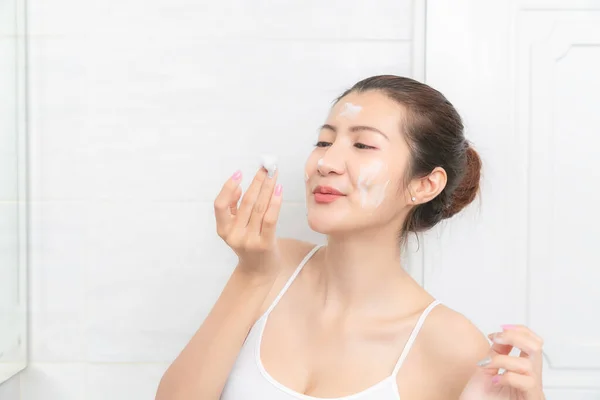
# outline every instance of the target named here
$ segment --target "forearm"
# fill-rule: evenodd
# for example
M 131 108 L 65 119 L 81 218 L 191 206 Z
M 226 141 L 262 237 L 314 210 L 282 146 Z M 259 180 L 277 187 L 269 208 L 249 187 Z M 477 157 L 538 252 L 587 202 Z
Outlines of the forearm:
M 165 373 L 162 378 L 157 391 L 156 400 L 194 400 L 198 399 L 217 400 L 220 396 L 227 378 L 250 328 L 255 321 L 263 303 L 271 288 L 273 280 L 263 279 L 250 279 L 237 267 L 208 316 L 189 342 Z

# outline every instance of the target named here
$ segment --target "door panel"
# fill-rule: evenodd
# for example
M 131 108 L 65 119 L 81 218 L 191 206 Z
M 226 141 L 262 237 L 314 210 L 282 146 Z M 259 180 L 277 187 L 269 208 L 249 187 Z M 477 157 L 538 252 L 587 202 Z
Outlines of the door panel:
M 600 216 L 596 199 L 600 196 L 600 170 L 597 166 L 600 152 L 600 1 L 548 1 L 434 0 L 427 3 L 426 82 L 444 93 L 463 115 L 467 135 L 484 160 L 481 199 L 461 214 L 424 237 L 424 286 L 450 306 L 464 313 L 486 332 L 497 330 L 501 323 L 525 323 L 545 339 L 544 378 L 548 399 L 600 399 L 600 274 L 600 253 L 596 246 L 600 239 Z

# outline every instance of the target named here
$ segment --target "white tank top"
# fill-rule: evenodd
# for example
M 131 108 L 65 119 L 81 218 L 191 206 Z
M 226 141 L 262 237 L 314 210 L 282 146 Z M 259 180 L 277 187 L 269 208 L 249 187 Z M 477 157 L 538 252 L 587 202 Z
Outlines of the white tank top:
M 434 300 L 423 312 L 415 325 L 391 375 L 366 389 L 354 394 L 342 397 L 332 398 L 321 398 L 305 395 L 288 388 L 277 381 L 265 370 L 260 357 L 260 350 L 263 333 L 268 317 L 308 260 L 323 245 L 317 245 L 306 255 L 268 309 L 255 323 L 251 329 L 242 347 L 226 383 L 220 399 L 225 400 L 358 400 L 396 400 L 400 399 L 396 378 L 398 372 L 409 352 L 428 314 L 440 301 Z

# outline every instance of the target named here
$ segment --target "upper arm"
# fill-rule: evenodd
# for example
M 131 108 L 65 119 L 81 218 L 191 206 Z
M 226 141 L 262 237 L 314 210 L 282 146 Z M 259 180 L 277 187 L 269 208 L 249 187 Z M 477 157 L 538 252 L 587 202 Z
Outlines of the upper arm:
M 487 356 L 490 346 L 487 339 L 479 329 L 464 316 L 446 307 L 442 306 L 437 318 L 432 318 L 425 333 L 427 342 L 426 358 L 429 368 L 432 372 L 432 378 L 440 388 L 442 388 L 449 398 L 458 398 L 470 378 L 476 371 L 478 362 Z

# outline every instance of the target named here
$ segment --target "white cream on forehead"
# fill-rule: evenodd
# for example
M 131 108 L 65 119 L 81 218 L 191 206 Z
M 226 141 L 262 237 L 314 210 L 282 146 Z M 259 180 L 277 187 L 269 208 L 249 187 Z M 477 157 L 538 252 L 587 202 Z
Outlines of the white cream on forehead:
M 277 159 L 275 156 L 266 154 L 261 156 L 261 165 L 268 171 L 268 175 L 269 177 L 273 177 L 277 168 Z
M 345 102 L 347 103 L 344 103 L 344 109 L 340 112 L 339 116 L 353 117 L 357 115 L 362 109 L 362 106 L 358 105 L 355 105 L 349 102 Z

